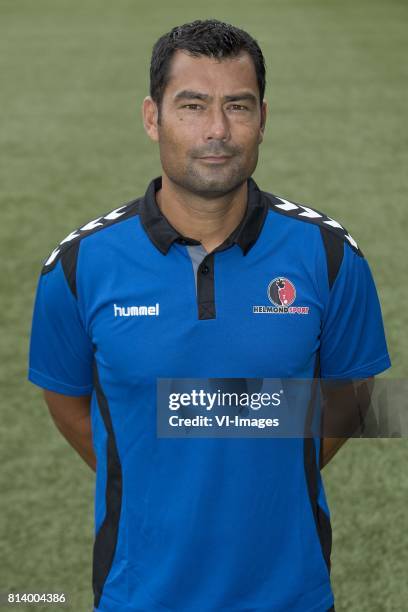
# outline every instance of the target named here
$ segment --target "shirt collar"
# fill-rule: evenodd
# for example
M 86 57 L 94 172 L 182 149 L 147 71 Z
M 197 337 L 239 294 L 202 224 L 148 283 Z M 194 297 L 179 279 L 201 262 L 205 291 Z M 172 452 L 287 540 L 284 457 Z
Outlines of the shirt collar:
M 197 245 L 202 243 L 194 239 L 180 234 L 170 223 L 161 211 L 157 203 L 155 195 L 162 185 L 162 179 L 160 175 L 151 181 L 141 202 L 140 209 L 140 216 L 143 227 L 154 245 L 166 256 L 172 243 L 176 241 L 181 244 Z M 240 223 L 226 239 L 222 244 L 217 247 L 214 251 L 224 250 L 233 244 L 239 244 L 245 256 L 256 242 L 266 217 L 268 207 L 254 179 L 248 178 L 248 198 L 246 211 Z

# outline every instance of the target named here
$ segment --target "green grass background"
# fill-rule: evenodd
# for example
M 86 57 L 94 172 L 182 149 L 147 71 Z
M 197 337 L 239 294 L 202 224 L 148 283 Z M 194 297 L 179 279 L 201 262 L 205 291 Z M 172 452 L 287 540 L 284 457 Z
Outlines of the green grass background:
M 275 0 L 186 2 L 114 0 L 0 0 L 0 119 L 1 351 L 0 590 L 64 590 L 72 600 L 70 609 L 82 612 L 92 609 L 91 560 L 93 537 L 93 474 L 65 442 L 52 423 L 38 389 L 26 382 L 27 349 L 34 291 L 42 260 L 69 231 L 143 193 L 149 180 L 160 173 L 157 147 L 144 135 L 139 108 L 148 90 L 148 66 L 151 48 L 158 36 L 177 24 L 199 18 L 217 17 L 245 28 L 257 38 L 266 56 L 270 113 L 255 179 L 264 190 L 316 207 L 342 222 L 357 240 L 371 265 L 380 295 L 393 368 L 386 376 L 405 378 L 407 359 L 406 207 L 407 179 L 407 36 L 408 4 L 402 0 Z M 332 576 L 338 612 L 383 612 L 408 610 L 407 440 L 351 440 L 323 471 L 332 517 L 334 535 Z

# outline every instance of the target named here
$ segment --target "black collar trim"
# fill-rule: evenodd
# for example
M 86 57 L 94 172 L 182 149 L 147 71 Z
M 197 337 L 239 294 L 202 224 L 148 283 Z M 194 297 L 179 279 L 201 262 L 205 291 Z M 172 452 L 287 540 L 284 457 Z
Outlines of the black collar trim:
M 143 227 L 154 245 L 166 256 L 173 242 L 177 241 L 182 244 L 199 245 L 199 241 L 182 235 L 174 228 L 162 213 L 157 203 L 155 195 L 162 185 L 162 179 L 160 175 L 151 181 L 140 204 L 140 216 Z M 222 251 L 236 242 L 241 248 L 245 256 L 256 242 L 262 229 L 268 210 L 268 205 L 253 178 L 248 178 L 248 198 L 246 211 L 240 223 L 226 239 L 226 240 L 213 251 Z

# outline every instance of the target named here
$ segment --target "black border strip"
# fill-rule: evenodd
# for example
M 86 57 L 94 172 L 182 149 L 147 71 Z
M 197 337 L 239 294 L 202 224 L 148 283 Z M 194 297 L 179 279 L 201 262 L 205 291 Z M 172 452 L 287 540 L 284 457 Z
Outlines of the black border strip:
M 318 468 L 316 458 L 316 447 L 314 438 L 310 435 L 310 425 L 313 415 L 313 408 L 315 405 L 315 397 L 318 390 L 320 371 L 320 353 L 318 350 L 316 357 L 313 385 L 311 398 L 307 414 L 306 431 L 303 441 L 304 445 L 304 467 L 309 497 L 323 556 L 330 576 L 331 568 L 332 531 L 330 519 L 318 503 Z M 322 444 L 322 438 L 319 443 Z
M 107 444 L 107 472 L 106 495 L 106 511 L 104 520 L 96 535 L 93 550 L 93 567 L 92 580 L 94 596 L 94 606 L 98 607 L 105 582 L 112 565 L 117 543 L 122 501 L 122 470 L 113 429 L 108 402 L 101 386 L 97 366 L 94 359 L 94 385 L 99 409 L 108 435 Z
M 320 226 L 319 227 L 326 254 L 329 288 L 331 289 L 335 281 L 343 259 L 344 253 L 344 240 L 334 233 L 328 231 L 326 227 Z
M 75 243 L 61 255 L 61 263 L 65 277 L 73 295 L 77 299 L 77 294 L 76 277 L 78 254 L 80 242 L 78 241 Z

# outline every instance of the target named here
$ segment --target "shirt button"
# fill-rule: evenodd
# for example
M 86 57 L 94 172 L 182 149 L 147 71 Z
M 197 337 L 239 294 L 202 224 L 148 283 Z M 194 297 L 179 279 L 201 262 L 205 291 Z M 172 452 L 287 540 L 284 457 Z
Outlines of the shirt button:
M 201 272 L 203 274 L 208 274 L 209 271 L 209 267 L 206 265 L 202 267 Z

